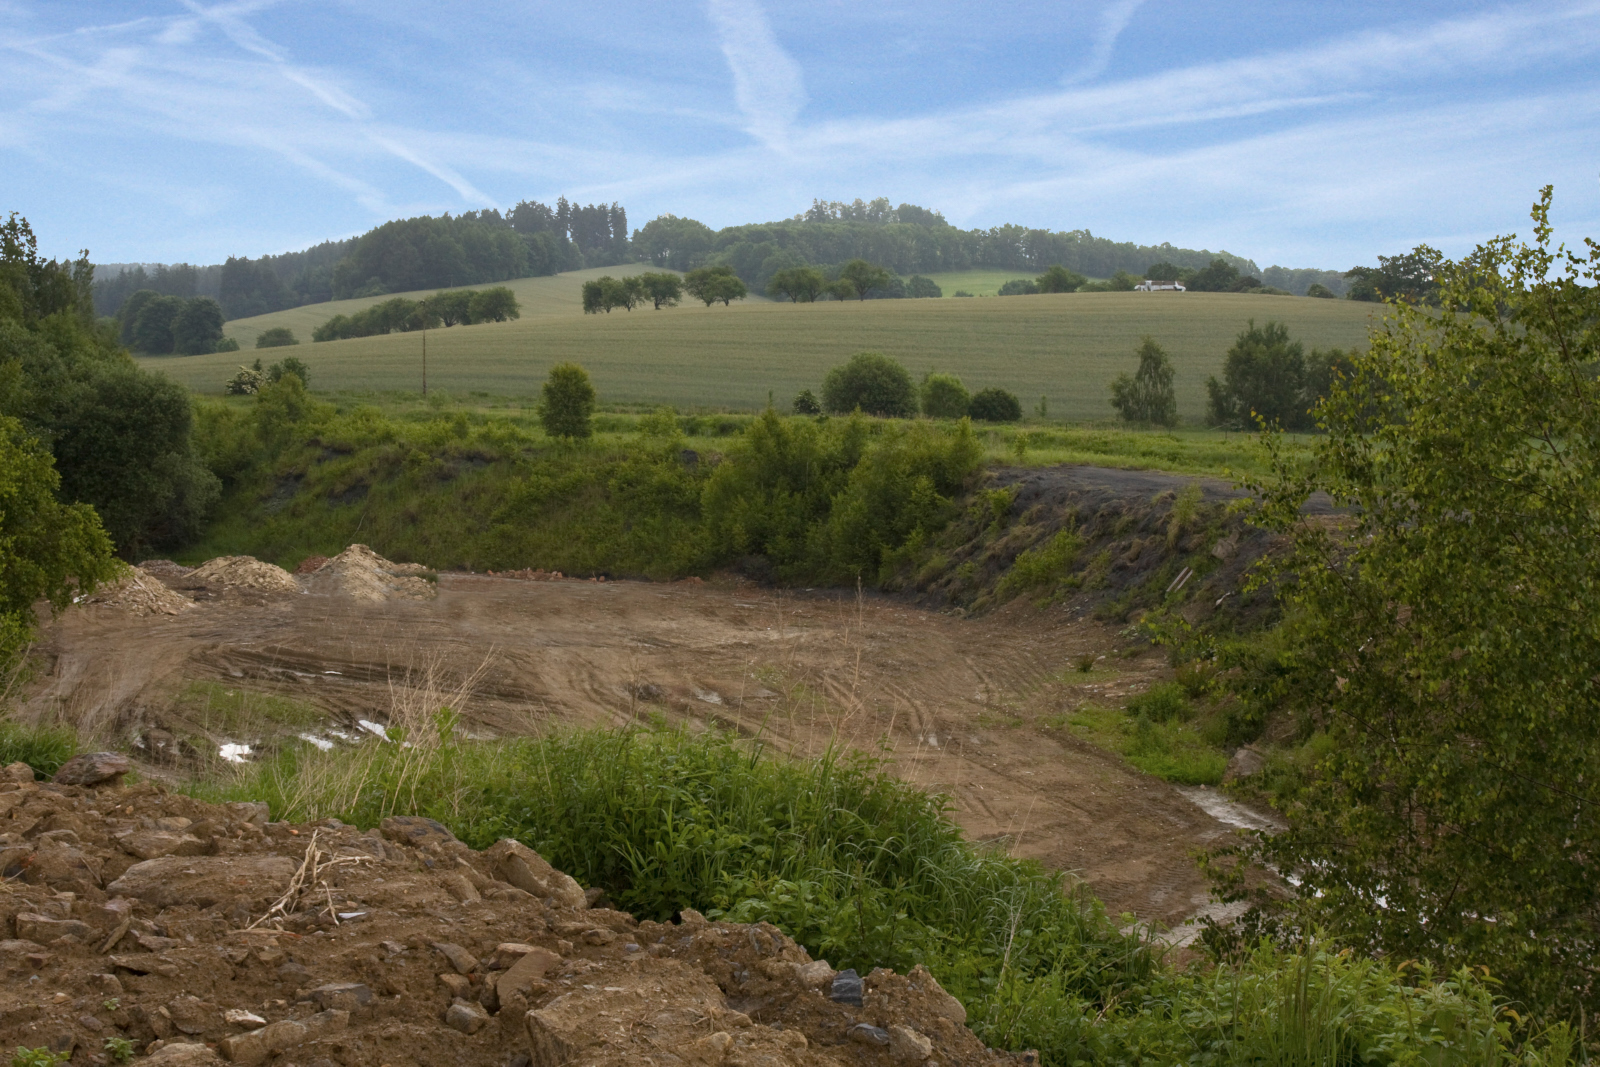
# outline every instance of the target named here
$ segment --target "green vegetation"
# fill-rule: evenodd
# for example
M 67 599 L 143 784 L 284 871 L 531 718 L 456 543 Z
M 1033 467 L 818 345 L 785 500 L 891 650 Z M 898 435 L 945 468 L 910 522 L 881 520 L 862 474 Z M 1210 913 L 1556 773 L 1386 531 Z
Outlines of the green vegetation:
M 1066 723 L 1073 733 L 1120 755 L 1140 770 L 1171 782 L 1192 785 L 1215 785 L 1221 782 L 1228 756 L 1221 751 L 1216 740 L 1207 737 L 1201 726 L 1182 719 L 1158 720 L 1150 716 L 1112 708 L 1085 706 L 1068 715 Z
M 365 827 L 398 810 L 436 817 L 477 848 L 511 835 L 637 915 L 664 920 L 687 906 L 730 921 L 770 921 L 837 967 L 926 967 L 968 1008 L 969 1024 L 986 1042 L 1006 1049 L 1039 1048 L 1046 1064 L 1222 1063 L 1559 1064 L 1569 1062 L 1572 1035 L 1560 1028 L 1534 1044 L 1499 1011 L 1489 987 L 1466 971 L 1448 978 L 1333 953 L 1317 944 L 1288 953 L 1261 946 L 1234 965 L 1178 972 L 1162 964 L 1157 946 L 1117 927 L 1082 888 L 1036 865 L 965 843 L 938 798 L 928 796 L 857 758 L 786 759 L 724 734 L 650 728 L 572 733 L 494 743 L 460 742 L 447 711 L 390 725 L 409 746 L 370 742 L 325 753 L 300 745 L 224 784 L 198 787 L 208 799 L 267 799 L 277 819 L 337 818 Z
M 196 355 L 229 350 L 224 344 L 222 309 L 217 301 L 204 297 L 183 298 L 162 295 L 152 290 L 140 290 L 132 294 L 122 306 L 118 318 L 121 342 L 137 351 L 149 355 Z
M 734 300 L 743 300 L 748 294 L 747 286 L 735 273 L 731 266 L 717 265 L 693 270 L 684 275 L 683 288 L 688 294 L 702 301 L 708 308 L 719 300 L 727 307 Z
M 432 328 L 513 321 L 520 317 L 520 309 L 515 296 L 509 288 L 501 286 L 482 290 L 464 289 L 442 290 L 423 300 L 415 301 L 395 296 L 350 315 L 338 314 L 311 331 L 313 342 L 321 342 L 386 335 L 393 332 L 408 332 Z
M 822 382 L 822 399 L 824 410 L 836 414 L 848 414 L 856 410 L 882 417 L 911 417 L 917 410 L 916 394 L 910 375 L 900 363 L 878 352 L 857 352 L 847 363 L 832 368 Z
M 1139 348 L 1139 366 L 1134 375 L 1121 374 L 1111 384 L 1111 403 L 1123 421 L 1136 424 L 1170 427 L 1178 423 L 1176 396 L 1173 387 L 1174 368 L 1168 355 L 1151 337 L 1144 337 Z
M 71 730 L 60 727 L 24 726 L 0 718 L 0 766 L 21 762 L 28 764 L 39 777 L 47 778 L 76 753 L 78 748 L 78 738 Z
M 1021 403 L 1017 396 L 999 387 L 987 387 L 974 393 L 969 404 L 969 414 L 974 420 L 999 423 L 1020 421 L 1022 417 Z
M 552 369 L 542 391 L 539 412 L 541 423 L 548 437 L 574 440 L 592 437 L 592 418 L 595 402 L 595 391 L 587 373 L 577 364 L 568 363 L 558 365 Z
M 256 349 L 288 346 L 300 344 L 292 331 L 285 327 L 274 327 L 261 332 L 257 337 L 255 345 Z
M 1322 742 L 1279 793 L 1291 829 L 1214 858 L 1218 870 L 1241 858 L 1296 877 L 1290 900 L 1258 900 L 1262 929 L 1327 929 L 1357 952 L 1486 966 L 1523 1009 L 1543 1018 L 1582 1020 L 1599 1009 L 1592 969 L 1597 922 L 1592 859 L 1600 845 L 1594 793 L 1600 774 L 1600 739 L 1594 731 L 1600 632 L 1592 606 L 1599 583 L 1600 387 L 1594 362 L 1600 248 L 1579 257 L 1550 247 L 1548 188 L 1533 213 L 1535 245 L 1497 237 L 1458 263 L 1436 263 L 1437 309 L 1396 303 L 1394 316 L 1317 409 L 1328 435 L 1265 482 L 1260 520 L 1293 547 L 1265 573 L 1287 604 L 1283 626 L 1259 640 L 1261 655 L 1231 666 L 1227 638 L 1202 632 L 1182 655 L 1219 660 L 1218 680 L 1257 713 Z M 1297 508 L 1316 489 L 1355 507 L 1337 526 L 1299 522 Z
M 945 374 L 928 374 L 924 379 L 918 392 L 922 414 L 932 418 L 958 419 L 967 415 L 971 400 L 970 394 L 958 377 Z
M 11 1059 L 11 1067 L 56 1067 L 69 1061 L 71 1053 L 65 1052 L 57 1053 L 45 1047 L 31 1049 L 18 1045 Z
M 932 368 L 1032 398 L 1046 393 L 1054 418 L 1069 422 L 1099 421 L 1107 416 L 1105 385 L 1127 368 L 1127 354 L 1148 334 L 1169 353 L 1176 371 L 1175 388 L 1180 418 L 1198 424 L 1205 414 L 1205 378 L 1219 372 L 1223 354 L 1250 318 L 1279 320 L 1308 348 L 1359 348 L 1380 305 L 1226 294 L 1081 293 L 991 300 L 877 300 L 818 303 L 756 302 L 704 308 L 699 302 L 656 315 L 581 315 L 580 287 L 571 275 L 511 284 L 524 308 L 520 321 L 429 333 L 427 340 L 429 385 L 460 396 L 477 390 L 496 396 L 531 396 L 555 362 L 584 364 L 608 403 L 673 406 L 681 411 L 761 410 L 770 390 L 780 397 L 815 388 L 827 370 L 856 350 L 877 350 L 907 366 L 918 378 Z M 421 338 L 413 332 L 315 345 L 319 390 L 374 392 L 421 385 Z M 237 365 L 237 357 L 214 355 L 145 361 L 198 392 L 216 394 Z M 294 322 L 305 308 L 257 320 L 240 334 L 250 345 L 265 324 L 289 326 L 302 337 L 322 321 Z

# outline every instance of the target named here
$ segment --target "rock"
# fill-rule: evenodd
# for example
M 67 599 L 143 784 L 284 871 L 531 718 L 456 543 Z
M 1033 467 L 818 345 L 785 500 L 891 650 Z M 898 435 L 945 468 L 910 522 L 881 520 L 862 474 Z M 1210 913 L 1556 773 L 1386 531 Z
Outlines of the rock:
M 453 998 L 469 998 L 472 986 L 470 980 L 465 976 L 454 972 L 437 975 L 439 980 L 450 992 Z
M 503 973 L 495 984 L 498 995 L 502 1000 L 508 999 L 513 993 L 525 993 L 548 972 L 561 962 L 561 957 L 543 948 L 531 948 L 528 952 L 523 954 Z
M 586 905 L 589 909 L 610 908 L 610 903 L 604 888 L 600 887 L 590 887 L 584 891 L 585 895 Z
M 250 1067 L 263 1061 L 271 1055 L 332 1032 L 344 1029 L 348 1026 L 349 1014 L 343 1011 L 325 1011 L 304 1020 L 284 1020 L 248 1033 L 230 1036 L 221 1042 L 221 1052 L 229 1061 Z
M 588 1041 L 585 1035 L 559 1011 L 563 997 L 542 1010 L 530 1010 L 525 1017 L 525 1028 L 528 1038 L 532 1067 L 561 1067 L 576 1058 Z
M 156 974 L 165 977 L 176 977 L 179 973 L 177 967 L 164 959 L 152 953 L 137 953 L 122 955 L 113 955 L 106 958 L 115 966 L 139 975 Z
M 472 1035 L 488 1023 L 490 1016 L 479 1004 L 463 1000 L 455 1000 L 446 1011 L 444 1021 L 446 1025 L 465 1034 Z
M 477 888 L 463 875 L 459 873 L 446 874 L 442 879 L 447 889 L 456 900 L 462 903 L 475 903 L 481 901 L 482 897 Z
M 734 1043 L 732 1036 L 726 1032 L 720 1031 L 701 1038 L 689 1044 L 684 1050 L 684 1057 L 688 1062 L 715 1066 L 722 1064 Z
M 351 982 L 340 982 L 321 985 L 309 991 L 307 995 L 319 1008 L 354 1012 L 369 1005 L 373 999 L 372 990 L 364 984 Z
M 100 888 L 100 862 L 76 848 L 60 846 L 40 849 L 32 855 L 22 872 L 23 881 L 33 885 L 47 885 L 57 889 L 78 892 Z
M 893 1025 L 888 1028 L 891 1057 L 895 1063 L 912 1067 L 928 1059 L 932 1053 L 932 1043 L 929 1038 L 908 1027 L 897 1025 Z
M 21 782 L 31 783 L 35 781 L 35 775 L 31 766 L 25 762 L 17 761 L 5 766 L 0 772 L 0 781 Z
M 191 857 L 166 856 L 134 864 L 107 888 L 111 893 L 140 900 L 158 909 L 183 905 L 206 908 L 242 897 L 247 899 L 252 910 L 262 911 L 282 895 L 300 864 L 286 857 L 270 855 Z
M 414 816 L 393 816 L 382 820 L 379 828 L 385 837 L 396 843 L 420 848 L 426 845 L 446 845 L 460 842 L 443 824 L 431 819 Z
M 166 1005 L 167 1013 L 176 1028 L 183 1033 L 191 1036 L 201 1034 L 217 1016 L 215 1005 L 207 1004 L 193 995 L 184 995 L 176 998 Z
M 57 784 L 94 787 L 118 785 L 121 776 L 132 770 L 132 763 L 127 757 L 115 752 L 95 752 L 81 754 L 70 759 L 60 767 L 52 779 Z
M 508 942 L 499 944 L 492 955 L 491 968 L 495 970 L 506 970 L 523 957 L 535 950 L 535 946 L 522 943 L 512 943 Z
M 279 966 L 275 972 L 279 980 L 289 985 L 297 985 L 311 978 L 311 972 L 300 963 L 291 960 Z
M 97 1017 L 89 1014 L 85 1014 L 78 1017 L 76 1021 L 80 1027 L 92 1033 L 97 1033 L 105 1028 L 105 1024 Z
M 476 969 L 478 961 L 461 946 L 451 943 L 436 943 L 431 944 L 433 948 L 446 958 L 454 969 L 460 974 L 465 975 Z
M 1227 764 L 1224 775 L 1224 781 L 1230 781 L 1240 778 L 1249 777 L 1259 773 L 1264 769 L 1265 759 L 1262 753 L 1250 746 L 1244 746 L 1235 751 Z
M 187 856 L 202 856 L 208 850 L 204 841 L 190 834 L 159 830 L 137 830 L 118 836 L 117 841 L 123 850 L 140 859 L 147 860 L 169 855 Z
M 597 927 L 588 929 L 583 932 L 582 938 L 585 943 L 594 946 L 600 946 L 609 944 L 615 941 L 618 935 L 612 930 Z
M 540 898 L 554 897 L 558 905 L 570 908 L 587 909 L 587 899 L 581 886 L 569 876 L 555 869 L 536 852 L 519 842 L 509 839 L 502 839 L 484 853 L 485 858 L 502 881 Z
M 194 825 L 193 821 L 186 817 L 178 816 L 166 816 L 155 819 L 155 829 L 164 831 L 179 832 L 187 830 Z
M 235 820 L 247 822 L 257 826 L 263 826 L 270 821 L 270 805 L 264 801 L 241 801 L 225 803 L 223 806 Z
M 917 964 L 906 975 L 906 980 L 927 998 L 934 1013 L 938 1016 L 962 1026 L 966 1025 L 967 1015 L 965 1007 L 959 1000 L 942 988 L 935 977 L 921 964 Z
M 851 1042 L 874 1047 L 888 1047 L 891 1043 L 891 1037 L 888 1031 L 881 1028 L 864 1023 L 859 1023 L 850 1028 L 847 1035 Z
M 254 1029 L 266 1025 L 268 1020 L 246 1009 L 234 1008 L 223 1012 L 223 1021 L 230 1025 L 241 1026 Z
M 853 968 L 838 973 L 834 978 L 831 985 L 830 998 L 833 1002 L 859 1007 L 863 1006 L 863 981 Z
M 125 990 L 121 982 L 114 974 L 106 973 L 88 975 L 86 983 L 93 991 L 112 997 L 120 996 Z
M 802 986 L 809 988 L 820 988 L 831 985 L 835 977 L 835 973 L 826 960 L 818 960 L 807 963 L 793 965 L 795 976 Z
M 16 933 L 19 939 L 44 944 L 68 935 L 84 943 L 92 939 L 93 931 L 89 925 L 80 921 L 68 919 L 63 920 L 37 914 L 23 912 L 17 914 L 14 921 Z
M 140 1067 L 219 1067 L 223 1062 L 213 1050 L 203 1043 L 171 1043 L 164 1045 L 155 1052 L 139 1061 Z

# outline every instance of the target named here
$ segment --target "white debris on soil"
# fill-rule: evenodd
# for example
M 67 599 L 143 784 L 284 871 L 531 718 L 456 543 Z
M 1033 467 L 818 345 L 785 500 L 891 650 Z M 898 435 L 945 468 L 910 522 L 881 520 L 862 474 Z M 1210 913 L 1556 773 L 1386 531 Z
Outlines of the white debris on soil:
M 250 761 L 246 758 L 251 755 L 252 747 L 248 744 L 230 742 L 219 745 L 219 756 L 226 761 L 236 763 L 245 763 Z
M 1255 811 L 1235 802 L 1208 786 L 1178 786 L 1177 791 L 1213 818 L 1226 825 L 1241 829 L 1273 831 L 1285 829 L 1281 823 L 1269 816 Z
M 359 719 L 358 724 L 361 728 L 371 733 L 380 739 L 386 741 L 390 740 L 386 728 L 382 725 L 372 721 L 364 719 Z
M 397 564 L 378 555 L 365 545 L 355 543 L 303 579 L 307 591 L 315 594 L 348 596 L 358 600 L 377 602 L 395 599 L 431 600 L 436 594 L 436 586 L 418 575 L 429 573 L 427 568 L 417 564 Z
M 170 589 L 157 578 L 136 566 L 118 580 L 101 586 L 88 596 L 76 598 L 75 603 L 104 606 L 119 609 L 135 616 L 146 617 L 161 615 L 172 616 L 195 607 L 195 602 Z
M 298 735 L 299 739 L 313 745 L 322 751 L 330 751 L 334 746 L 334 742 L 328 739 L 309 733 L 302 733 Z

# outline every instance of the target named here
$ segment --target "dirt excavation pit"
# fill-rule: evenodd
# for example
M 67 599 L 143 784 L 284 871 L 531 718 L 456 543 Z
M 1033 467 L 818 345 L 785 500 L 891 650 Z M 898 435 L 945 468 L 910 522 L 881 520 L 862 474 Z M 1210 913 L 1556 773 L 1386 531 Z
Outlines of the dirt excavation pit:
M 955 1067 L 1034 1062 L 1034 1056 L 990 1051 L 965 1027 L 965 1008 L 920 967 L 903 976 L 877 969 L 858 983 L 816 960 L 772 926 L 713 923 L 690 911 L 677 922 L 643 922 L 609 909 L 527 847 L 508 840 L 475 852 L 431 820 L 397 817 L 366 833 L 333 822 L 301 827 L 271 821 L 265 804 L 209 805 L 150 786 L 89 788 L 36 783 L 20 763 L 0 780 L 0 861 L 8 881 L 0 910 L 0 1048 L 53 1049 L 79 1063 L 105 1063 L 118 1045 L 147 1063 L 175 1067 L 268 1063 L 367 1067 L 444 1064 L 539 1067 L 627 1064 L 801 1067 L 938 1064 Z

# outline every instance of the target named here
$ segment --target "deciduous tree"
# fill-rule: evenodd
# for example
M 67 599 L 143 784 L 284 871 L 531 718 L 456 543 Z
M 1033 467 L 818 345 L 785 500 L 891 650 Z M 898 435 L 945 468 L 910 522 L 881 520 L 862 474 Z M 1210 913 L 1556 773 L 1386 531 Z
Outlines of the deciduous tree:
M 863 259 L 852 259 L 841 268 L 839 280 L 848 284 L 858 300 L 865 300 L 871 290 L 887 288 L 894 276 L 887 269 L 870 263 Z
M 565 362 L 553 367 L 542 390 L 538 411 L 542 426 L 549 437 L 571 440 L 586 439 L 592 435 L 591 421 L 596 397 L 595 389 L 586 371 L 577 363 Z
M 830 369 L 822 385 L 823 405 L 829 413 L 847 414 L 858 409 L 867 414 L 888 417 L 909 417 L 916 412 L 916 395 L 910 375 L 900 363 L 880 353 L 866 351 L 855 354 L 847 363 Z
M 1124 421 L 1148 425 L 1175 426 L 1178 421 L 1175 393 L 1173 387 L 1174 370 L 1167 354 L 1152 338 L 1145 336 L 1138 351 L 1139 365 L 1134 375 L 1122 374 L 1111 384 L 1112 404 Z

